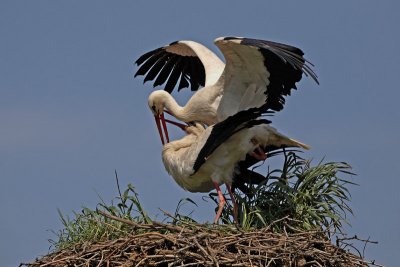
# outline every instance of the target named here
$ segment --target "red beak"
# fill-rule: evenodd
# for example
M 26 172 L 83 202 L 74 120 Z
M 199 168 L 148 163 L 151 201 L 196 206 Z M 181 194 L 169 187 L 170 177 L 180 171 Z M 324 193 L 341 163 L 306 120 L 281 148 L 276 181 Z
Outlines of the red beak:
M 163 112 L 162 114 L 158 115 L 159 116 L 155 115 L 155 119 L 156 123 L 159 133 L 161 141 L 163 145 L 165 144 L 163 132 L 162 129 L 163 131 L 164 130 L 165 135 L 167 143 L 169 143 L 169 137 L 167 128 Z M 161 128 L 161 124 L 162 124 L 163 129 Z M 160 124 L 160 120 L 161 122 Z

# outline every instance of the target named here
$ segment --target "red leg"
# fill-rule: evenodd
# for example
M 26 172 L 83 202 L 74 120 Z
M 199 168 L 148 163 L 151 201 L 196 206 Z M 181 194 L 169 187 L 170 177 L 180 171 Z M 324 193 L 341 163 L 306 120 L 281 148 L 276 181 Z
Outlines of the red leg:
M 228 190 L 229 194 L 230 195 L 233 206 L 233 214 L 235 223 L 238 223 L 238 206 L 236 200 L 235 202 L 235 198 L 231 189 L 231 186 L 227 184 L 225 184 Z
M 215 188 L 216 188 L 219 199 L 219 207 L 213 223 L 216 225 L 222 213 L 222 211 L 226 201 L 224 197 L 218 184 L 214 182 L 213 183 Z
M 165 122 L 172 124 L 178 127 L 184 131 L 185 131 L 188 126 L 189 125 L 184 124 L 174 121 L 167 119 L 165 119 Z

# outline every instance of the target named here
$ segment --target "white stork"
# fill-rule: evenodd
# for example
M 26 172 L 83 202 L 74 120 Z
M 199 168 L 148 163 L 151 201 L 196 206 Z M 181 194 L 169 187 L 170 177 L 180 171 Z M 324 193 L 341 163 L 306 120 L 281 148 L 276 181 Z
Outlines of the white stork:
M 234 218 L 237 222 L 237 205 L 231 189 L 232 181 L 236 171 L 238 171 L 239 163 L 245 159 L 247 154 L 252 152 L 259 147 L 266 148 L 300 147 L 305 149 L 309 149 L 309 147 L 280 133 L 275 129 L 269 125 L 270 121 L 263 119 L 257 119 L 262 113 L 261 109 L 256 108 L 252 108 L 247 110 L 239 112 L 221 122 L 206 128 L 199 123 L 195 123 L 191 126 L 183 127 L 187 134 L 182 139 L 173 141 L 163 146 L 162 155 L 162 160 L 167 171 L 181 187 L 191 192 L 208 192 L 215 188 L 217 190 L 219 201 L 219 207 L 213 223 L 217 223 L 221 214 L 226 201 L 219 186 L 225 184 L 231 197 L 234 209 Z
M 266 110 L 278 111 L 282 109 L 285 102 L 284 96 L 290 95 L 292 89 L 296 89 L 296 82 L 300 81 L 303 73 L 318 83 L 317 77 L 311 68 L 312 64 L 303 58 L 304 53 L 298 48 L 284 44 L 268 41 L 247 38 L 231 37 L 216 38 L 215 43 L 224 55 L 227 64 L 224 64 L 214 53 L 204 46 L 194 41 L 178 41 L 149 52 L 141 56 L 136 62 L 140 67 L 134 76 L 145 75 L 144 82 L 155 79 L 153 87 L 165 84 L 164 90 L 156 90 L 149 96 L 148 103 L 154 114 L 159 130 L 161 121 L 165 120 L 162 112 L 166 111 L 178 119 L 185 122 L 195 121 L 210 125 L 220 122 L 239 111 L 254 107 L 264 106 Z M 180 106 L 170 94 L 179 81 L 178 91 L 190 85 L 192 91 L 197 91 L 190 99 L 185 106 Z M 164 122 L 163 122 L 166 133 L 168 140 L 168 133 Z M 199 90 L 199 86 L 205 86 Z

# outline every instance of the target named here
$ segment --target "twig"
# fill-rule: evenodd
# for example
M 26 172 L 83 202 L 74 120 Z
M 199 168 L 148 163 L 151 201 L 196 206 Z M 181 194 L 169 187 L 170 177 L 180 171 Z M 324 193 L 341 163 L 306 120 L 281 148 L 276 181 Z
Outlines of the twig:
M 263 229 L 237 233 L 223 230 L 226 228 L 211 228 L 207 225 L 196 225 L 195 229 L 160 224 L 154 225 L 140 224 L 99 211 L 100 214 L 108 218 L 132 225 L 134 229 L 140 229 L 139 234 L 135 231 L 118 239 L 90 244 L 83 244 L 51 254 L 30 264 L 22 264 L 21 266 L 39 267 L 48 266 L 60 267 L 65 266 L 122 266 L 126 265 L 139 267 L 146 266 L 235 266 L 239 267 L 254 266 L 277 266 L 295 264 L 297 259 L 305 259 L 301 266 L 352 267 L 366 267 L 371 265 L 383 267 L 373 261 L 366 261 L 358 256 L 333 245 L 330 240 L 320 238 L 322 232 L 316 231 L 279 234 Z M 175 230 L 170 231 L 169 227 Z
M 100 210 L 97 210 L 96 212 L 101 215 L 110 219 L 121 222 L 128 225 L 132 226 L 135 228 L 143 228 L 148 229 L 152 228 L 148 225 L 144 224 L 139 224 L 134 222 L 130 220 L 125 219 L 109 214 L 104 212 Z

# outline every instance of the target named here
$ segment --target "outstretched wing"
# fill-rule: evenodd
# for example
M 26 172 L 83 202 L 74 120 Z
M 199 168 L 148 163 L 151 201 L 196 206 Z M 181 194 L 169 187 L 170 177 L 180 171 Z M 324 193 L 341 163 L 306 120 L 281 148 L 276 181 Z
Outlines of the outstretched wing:
M 151 51 L 146 53 L 136 60 L 136 64 L 140 66 L 135 75 L 135 77 L 139 75 L 145 75 L 144 82 L 154 79 L 153 87 L 159 86 L 165 84 L 164 90 L 171 93 L 178 83 L 178 91 L 190 85 L 192 91 L 198 90 L 199 86 L 204 86 L 212 84 L 217 81 L 224 69 L 224 64 L 216 55 L 203 45 L 193 41 L 177 41 L 168 45 Z
M 289 45 L 268 41 L 247 38 L 231 37 L 217 38 L 215 43 L 223 53 L 226 61 L 226 67 L 223 74 L 218 82 L 224 87 L 224 93 L 218 108 L 218 119 L 221 121 L 229 116 L 246 109 L 253 107 L 260 107 L 266 103 L 265 108 L 271 110 L 278 111 L 283 108 L 285 101 L 284 96 L 290 95 L 292 89 L 296 89 L 296 83 L 301 80 L 303 74 L 311 77 L 314 81 L 318 83 L 317 77 L 312 68 L 313 65 L 303 58 L 304 53 L 298 48 Z

